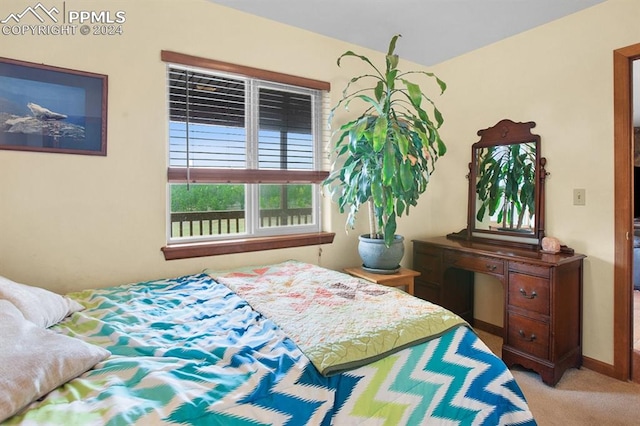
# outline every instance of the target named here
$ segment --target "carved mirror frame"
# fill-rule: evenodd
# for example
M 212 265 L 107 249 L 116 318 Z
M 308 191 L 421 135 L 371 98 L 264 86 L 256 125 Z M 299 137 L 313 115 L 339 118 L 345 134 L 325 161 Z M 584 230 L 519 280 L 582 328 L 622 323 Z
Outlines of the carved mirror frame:
M 494 126 L 477 131 L 480 140 L 472 145 L 472 158 L 469 164 L 468 215 L 467 228 L 455 234 L 450 234 L 449 237 L 459 239 L 476 240 L 503 245 L 530 248 L 538 248 L 544 236 L 545 208 L 544 185 L 547 173 L 545 169 L 546 159 L 541 156 L 541 143 L 540 136 L 532 133 L 531 129 L 536 126 L 535 122 L 522 122 L 518 123 L 504 118 Z M 528 143 L 533 143 L 535 147 L 534 170 L 533 182 L 535 187 L 533 191 L 534 197 L 533 226 L 530 232 L 522 232 L 518 230 L 503 229 L 496 227 L 480 227 L 476 217 L 478 210 L 478 192 L 477 188 L 478 176 L 479 153 L 482 149 Z

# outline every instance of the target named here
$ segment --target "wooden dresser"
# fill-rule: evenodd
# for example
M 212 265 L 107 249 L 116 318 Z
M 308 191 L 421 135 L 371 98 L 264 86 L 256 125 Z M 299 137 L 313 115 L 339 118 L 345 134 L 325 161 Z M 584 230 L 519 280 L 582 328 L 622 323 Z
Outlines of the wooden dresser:
M 452 240 L 445 237 L 437 237 L 413 241 L 413 269 L 421 273 L 415 280 L 415 295 L 448 308 L 473 324 L 473 287 L 474 273 L 484 273 L 495 277 L 503 283 L 505 302 L 502 359 L 510 367 L 517 364 L 539 373 L 544 383 L 554 386 L 567 368 L 582 366 L 581 335 L 583 260 L 586 256 L 579 254 L 550 254 L 534 250 L 502 247 L 498 245 L 462 240 Z

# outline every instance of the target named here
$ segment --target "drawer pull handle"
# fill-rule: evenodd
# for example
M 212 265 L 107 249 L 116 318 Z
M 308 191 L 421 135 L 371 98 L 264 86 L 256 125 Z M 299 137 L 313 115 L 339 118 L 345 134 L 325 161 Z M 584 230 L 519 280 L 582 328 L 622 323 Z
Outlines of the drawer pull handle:
M 538 296 L 537 295 L 536 290 L 532 291 L 530 295 L 527 295 L 527 293 L 524 289 L 520 288 L 520 290 L 519 290 L 522 296 L 527 299 L 533 299 Z
M 486 269 L 490 271 L 494 271 L 498 268 L 497 267 L 496 265 L 486 264 Z
M 530 334 L 532 335 L 528 338 L 525 337 L 525 332 L 524 334 L 523 330 L 519 330 L 519 334 L 521 338 L 529 342 L 533 342 L 536 338 L 535 334 Z

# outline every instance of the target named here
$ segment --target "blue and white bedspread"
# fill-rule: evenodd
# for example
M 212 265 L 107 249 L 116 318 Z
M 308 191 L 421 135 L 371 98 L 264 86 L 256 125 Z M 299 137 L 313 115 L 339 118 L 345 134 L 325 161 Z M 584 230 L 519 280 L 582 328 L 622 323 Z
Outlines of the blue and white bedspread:
M 405 349 L 365 366 L 330 377 L 321 375 L 294 343 L 269 319 L 257 312 L 235 293 L 204 274 L 81 292 L 69 295 L 87 307 L 54 327 L 58 331 L 107 348 L 113 354 L 93 369 L 57 389 L 8 420 L 6 424 L 45 425 L 161 425 L 417 425 L 458 424 L 463 425 L 536 424 L 521 392 L 507 368 L 467 327 L 458 327 L 437 338 Z

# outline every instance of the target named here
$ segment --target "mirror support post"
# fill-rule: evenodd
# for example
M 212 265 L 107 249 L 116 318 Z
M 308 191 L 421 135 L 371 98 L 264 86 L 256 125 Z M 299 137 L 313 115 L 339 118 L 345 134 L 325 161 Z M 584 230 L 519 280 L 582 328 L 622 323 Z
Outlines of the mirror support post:
M 539 218 L 538 225 L 538 235 L 537 235 L 539 243 L 538 244 L 540 247 L 541 242 L 545 235 L 545 188 L 546 178 L 549 174 L 546 170 L 546 163 L 547 161 L 545 157 L 541 157 L 539 163 L 539 199 L 536 204 L 536 214 Z

